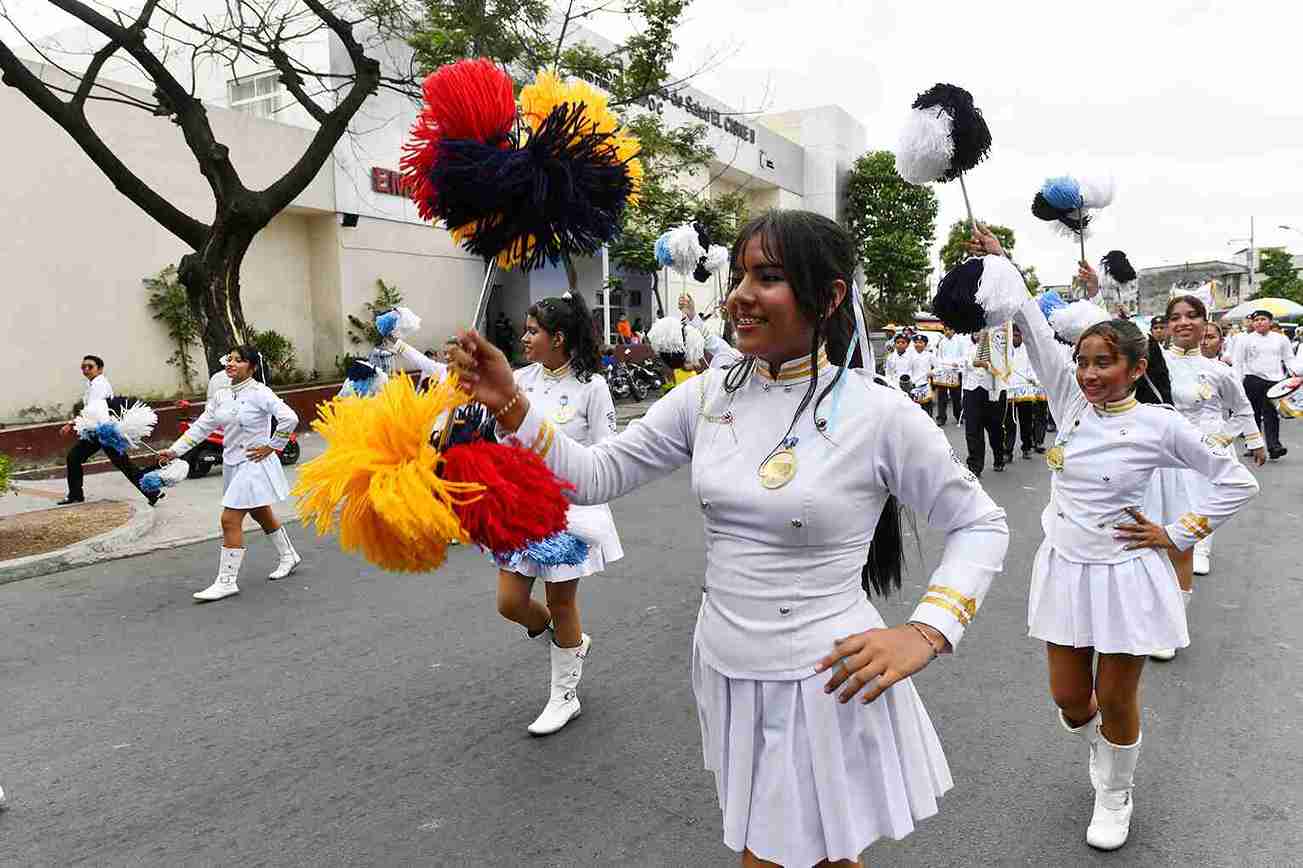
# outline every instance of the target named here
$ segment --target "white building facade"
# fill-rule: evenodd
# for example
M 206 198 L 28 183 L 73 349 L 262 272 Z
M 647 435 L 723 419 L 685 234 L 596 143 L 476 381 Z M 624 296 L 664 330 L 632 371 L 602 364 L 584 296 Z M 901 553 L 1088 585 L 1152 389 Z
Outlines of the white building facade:
M 0 398 L 0 424 L 36 422 L 66 414 L 83 389 L 78 366 L 82 354 L 102 355 L 117 392 L 164 399 L 181 389 L 179 371 L 164 362 L 173 352 L 164 328 L 148 311 L 143 279 L 176 262 L 189 250 L 121 195 L 62 130 L 12 88 L 0 88 L 0 120 L 12 151 L 0 168 L 10 218 L 0 246 L 12 312 L 3 328 L 5 369 L 23 371 Z M 396 182 L 401 149 L 419 108 L 400 94 L 382 91 L 370 98 L 309 188 L 259 235 L 243 265 L 241 298 L 247 321 L 260 330 L 274 329 L 294 342 L 299 368 L 329 378 L 344 355 L 368 350 L 349 344 L 347 319 L 375 296 L 377 279 L 398 287 L 424 324 L 413 345 L 435 347 L 472 319 L 485 264 L 454 245 L 448 232 L 423 222 Z M 742 191 L 751 210 L 804 207 L 839 219 L 846 172 L 865 147 L 866 131 L 836 106 L 763 117 L 740 116 L 720 101 L 689 87 L 647 102 L 671 126 L 704 122 L 715 157 L 705 177 L 683 179 L 709 195 Z M 248 188 L 261 189 L 279 177 L 306 149 L 314 124 L 266 70 L 242 70 L 237 80 L 217 68 L 195 91 L 205 96 L 213 129 Z M 166 199 L 201 221 L 211 219 L 212 197 L 175 125 L 135 109 L 110 103 L 91 103 L 87 111 L 97 132 L 124 162 Z M 562 268 L 498 274 L 489 317 L 505 311 L 519 331 L 528 305 L 568 289 Z M 622 311 L 649 326 L 656 313 L 650 276 L 609 271 L 624 284 Z M 671 312 L 681 291 L 692 291 L 701 310 L 716 300 L 717 286 L 662 274 L 660 297 Z M 304 62 L 320 61 L 339 73 L 352 72 L 342 45 L 324 36 L 300 49 Z M 601 256 L 575 262 L 581 292 L 598 309 L 604 274 Z M 129 87 L 144 83 L 126 66 L 105 69 Z M 404 62 L 406 46 L 387 42 L 388 56 Z M 32 67 L 49 80 L 59 73 L 34 62 Z

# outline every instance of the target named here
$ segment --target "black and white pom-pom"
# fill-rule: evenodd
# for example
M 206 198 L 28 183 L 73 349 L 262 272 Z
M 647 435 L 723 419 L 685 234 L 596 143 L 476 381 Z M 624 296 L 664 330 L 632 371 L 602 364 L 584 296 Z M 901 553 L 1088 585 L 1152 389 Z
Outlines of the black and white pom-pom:
M 1124 252 L 1119 250 L 1111 250 L 1101 259 L 1102 272 L 1104 279 L 1116 285 L 1128 284 L 1137 279 L 1137 273 Z
M 933 311 L 942 322 L 959 333 L 971 334 L 988 327 L 1000 326 L 1011 320 L 1019 307 L 1031 297 L 1021 274 L 1011 261 L 1002 256 L 988 255 L 969 259 L 949 271 L 942 279 L 932 305 Z
M 657 320 L 648 331 L 647 339 L 653 350 L 659 354 L 670 368 L 696 367 L 704 358 L 705 344 L 704 337 L 696 327 L 688 325 L 679 317 L 670 316 Z
M 990 131 L 971 94 L 965 89 L 949 84 L 939 83 L 918 96 L 912 105 L 911 112 L 901 133 L 896 152 L 896 168 L 902 179 L 914 184 L 954 180 L 960 173 L 970 170 L 988 156 L 992 143 Z

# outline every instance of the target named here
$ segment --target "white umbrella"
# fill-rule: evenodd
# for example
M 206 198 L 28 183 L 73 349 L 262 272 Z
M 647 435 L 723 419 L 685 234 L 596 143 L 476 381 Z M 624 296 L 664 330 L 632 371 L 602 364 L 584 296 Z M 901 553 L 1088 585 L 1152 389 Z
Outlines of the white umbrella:
M 1277 318 L 1290 318 L 1303 316 L 1303 306 L 1290 300 L 1281 298 L 1260 298 L 1248 301 L 1236 306 L 1224 314 L 1223 319 L 1244 319 L 1257 310 L 1267 310 Z

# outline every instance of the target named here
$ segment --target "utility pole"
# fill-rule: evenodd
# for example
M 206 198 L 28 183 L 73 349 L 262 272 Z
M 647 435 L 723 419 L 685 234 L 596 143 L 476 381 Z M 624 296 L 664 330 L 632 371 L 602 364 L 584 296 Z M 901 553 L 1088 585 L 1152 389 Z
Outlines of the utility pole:
M 1254 232 L 1254 217 L 1250 216 L 1250 230 L 1248 256 L 1248 260 L 1249 276 L 1248 275 L 1250 295 L 1253 295 L 1254 285 L 1254 273 L 1256 269 L 1255 243 Z

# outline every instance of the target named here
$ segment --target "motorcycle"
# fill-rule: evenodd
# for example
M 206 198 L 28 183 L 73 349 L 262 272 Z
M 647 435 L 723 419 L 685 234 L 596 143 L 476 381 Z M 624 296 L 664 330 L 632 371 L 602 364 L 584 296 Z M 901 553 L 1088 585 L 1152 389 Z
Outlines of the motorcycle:
M 187 478 L 202 478 L 223 461 L 224 443 L 223 429 L 217 428 L 200 443 L 179 458 L 187 462 L 189 467 Z M 294 465 L 299 459 L 302 452 L 297 441 L 297 432 L 292 432 L 286 445 L 277 455 L 282 465 Z M 193 417 L 178 421 L 179 433 L 185 433 L 191 426 L 197 417 Z M 183 400 L 178 402 L 178 408 L 189 409 L 192 404 L 188 401 Z M 274 419 L 272 425 L 272 433 L 275 429 Z
M 608 356 L 604 361 L 604 375 L 614 399 L 618 400 L 628 398 L 638 402 L 645 400 L 648 394 L 648 387 L 644 379 L 634 375 L 629 366 Z
M 628 365 L 632 379 L 643 384 L 645 394 L 660 394 L 667 381 L 660 365 L 650 358 L 641 362 L 635 362 Z

